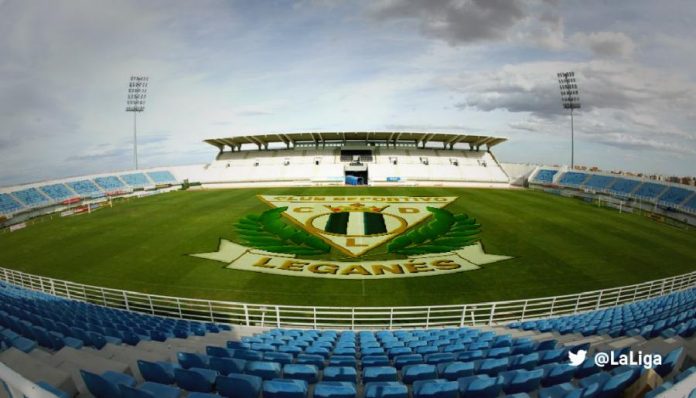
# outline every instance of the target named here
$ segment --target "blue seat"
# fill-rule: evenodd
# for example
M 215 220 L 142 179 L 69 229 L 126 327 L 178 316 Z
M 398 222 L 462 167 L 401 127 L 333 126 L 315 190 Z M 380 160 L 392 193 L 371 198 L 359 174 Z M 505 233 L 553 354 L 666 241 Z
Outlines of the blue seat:
M 544 375 L 541 381 L 541 385 L 545 387 L 554 385 L 564 383 L 570 382 L 578 368 L 569 364 L 548 364 L 543 367 Z
M 284 345 L 279 347 L 278 348 L 278 352 L 288 353 L 292 355 L 294 357 L 303 352 L 301 347 L 293 345 Z
M 374 366 L 389 366 L 390 364 L 389 358 L 385 355 L 370 355 L 361 357 L 361 363 L 363 367 Z
M 138 368 L 144 380 L 164 384 L 174 384 L 175 380 L 174 371 L 174 365 L 167 362 L 152 362 L 141 360 L 137 361 Z
M 350 382 L 328 381 L 323 381 L 315 384 L 313 398 L 356 398 L 357 394 L 357 390 L 355 384 Z
M 28 353 L 38 346 L 38 343 L 35 341 L 21 336 L 9 329 L 5 329 L 0 331 L 0 338 L 5 341 L 9 345 L 11 345 L 21 351 Z
M 154 341 L 163 342 L 167 340 L 168 336 L 163 331 L 157 330 L 151 330 L 149 334 L 150 339 Z
M 579 385 L 584 388 L 589 386 L 593 384 L 597 384 L 602 387 L 612 376 L 607 372 L 599 372 L 579 380 Z
M 413 398 L 457 398 L 458 392 L 458 382 L 441 379 L 435 379 L 433 380 L 418 380 L 413 383 Z
M 611 377 L 601 388 L 598 395 L 599 398 L 604 398 L 613 397 L 623 392 L 632 382 L 631 380 L 634 375 L 632 371 L 628 370 L 621 373 L 617 375 Z
M 529 392 L 537 389 L 544 374 L 544 369 L 536 369 L 534 370 L 516 370 L 503 372 L 499 375 L 503 378 L 503 391 L 507 394 L 512 394 L 516 393 Z
M 512 349 L 512 354 L 529 354 L 535 351 L 536 345 L 533 341 L 526 341 L 519 344 L 514 345 Z
M 283 376 L 284 378 L 300 380 L 306 381 L 308 383 L 313 384 L 318 381 L 318 369 L 315 365 L 297 364 L 288 364 L 283 367 Z
M 496 376 L 498 373 L 507 369 L 509 362 L 509 358 L 490 358 L 482 361 L 479 365 L 477 372 L 480 373 L 486 374 L 490 376 Z
M 365 385 L 364 398 L 408 398 L 408 389 L 406 385 L 393 381 L 391 382 L 370 382 Z
M 133 346 L 137 345 L 141 340 L 141 339 L 137 334 L 132 331 L 128 330 L 129 331 L 123 331 L 122 334 L 122 339 L 123 343 Z
M 563 383 L 539 389 L 539 398 L 564 398 L 573 392 L 581 389 L 577 388 L 570 383 Z
M 276 362 L 282 365 L 284 365 L 292 363 L 294 359 L 293 355 L 289 353 L 277 352 L 264 352 L 263 360 L 269 362 Z
M 585 378 L 592 375 L 602 371 L 602 368 L 597 366 L 594 360 L 585 360 L 581 365 L 576 368 L 574 375 L 574 377 L 581 379 Z
M 379 346 L 377 347 L 363 347 L 365 346 L 361 347 L 361 355 L 365 356 L 372 355 L 380 355 L 385 354 L 385 353 L 384 349 Z
M 37 343 L 42 346 L 55 351 L 60 350 L 66 344 L 60 339 L 53 339 L 49 336 L 49 332 L 45 328 L 38 326 L 32 325 L 31 330 L 35 338 Z
M 233 358 L 242 359 L 249 361 L 261 361 L 263 358 L 263 353 L 258 351 L 251 350 L 245 349 L 236 349 L 233 354 Z
M 456 356 L 452 353 L 435 353 L 431 354 L 425 355 L 424 359 L 426 364 L 436 365 L 440 363 L 452 362 L 456 360 Z
M 521 354 L 511 357 L 511 361 L 508 369 L 511 370 L 523 369 L 530 370 L 536 366 L 540 359 L 539 354 L 535 352 L 527 354 Z
M 180 366 L 185 369 L 194 368 L 209 368 L 209 357 L 206 355 L 195 353 L 181 352 L 177 352 L 177 359 Z
M 108 371 L 100 375 L 84 370 L 80 370 L 81 376 L 89 392 L 96 397 L 103 398 L 119 398 L 122 396 L 118 385 L 124 385 L 130 387 L 135 386 L 136 382 L 132 377 L 125 374 L 111 371 Z
M 452 381 L 456 381 L 458 378 L 473 375 L 475 367 L 473 362 L 467 362 L 456 361 L 448 363 L 442 363 L 438 365 L 438 371 L 439 377 Z
M 247 361 L 245 369 L 245 373 L 258 376 L 265 380 L 269 380 L 281 377 L 281 366 L 278 362 L 255 361 Z
M 320 355 L 306 354 L 299 354 L 296 359 L 295 363 L 300 364 L 304 364 L 315 365 L 320 369 L 324 369 L 324 361 L 325 361 L 324 357 Z
M 321 347 L 310 347 L 305 350 L 305 354 L 314 355 L 319 355 L 326 359 L 330 356 L 330 352 L 327 348 Z
M 246 361 L 241 359 L 220 357 L 209 357 L 209 365 L 210 369 L 216 370 L 222 375 L 226 375 L 232 373 L 243 373 L 246 365 Z
M 348 366 L 357 367 L 357 360 L 354 356 L 342 355 L 334 355 L 329 359 L 328 366 Z
M 146 382 L 136 388 L 124 385 L 119 385 L 122 398 L 178 398 L 181 393 L 181 390 L 173 386 L 150 382 Z
M 336 347 L 338 348 L 334 349 L 333 355 L 349 355 L 354 356 L 356 355 L 356 351 L 355 347 Z
M 226 397 L 239 398 L 258 398 L 262 387 L 263 380 L 258 376 L 243 374 L 230 374 L 226 376 L 219 375 L 214 382 L 219 393 Z
M 388 348 L 387 354 L 390 358 L 394 358 L 394 357 L 399 355 L 410 354 L 413 352 L 411 348 L 407 347 L 394 347 L 389 349 Z
M 401 355 L 394 357 L 394 367 L 400 369 L 407 365 L 419 364 L 423 363 L 423 356 L 420 354 L 404 354 L 406 355 Z M 379 366 L 388 366 L 388 360 L 387 363 Z M 369 366 L 365 365 L 363 362 L 363 366 Z M 374 365 L 368 365 L 371 366 L 376 366 Z
M 561 348 L 561 349 L 546 350 L 546 351 L 540 353 L 541 358 L 539 362 L 541 365 L 554 362 L 559 362 L 565 359 L 564 357 L 568 354 L 565 349 Z
M 323 372 L 323 381 L 333 381 L 348 382 L 357 383 L 357 370 L 353 367 L 326 367 Z
M 362 377 L 363 383 L 378 382 L 397 381 L 398 379 L 397 369 L 393 367 L 385 366 L 379 366 L 377 367 L 367 367 L 363 369 Z
M 462 352 L 457 356 L 457 360 L 466 362 L 481 359 L 484 357 L 484 352 L 481 350 L 472 350 L 470 351 Z
M 176 383 L 178 386 L 186 390 L 196 392 L 211 392 L 213 389 L 213 385 L 218 374 L 216 371 L 208 369 L 198 368 L 182 369 L 184 368 L 175 368 L 174 371 Z
M 415 365 L 409 365 L 404 367 L 402 371 L 402 382 L 406 384 L 411 384 L 416 381 L 421 380 L 430 380 L 438 378 L 437 369 L 435 365 L 425 364 L 417 364 Z
M 477 375 L 475 376 L 470 376 L 461 378 L 457 381 L 459 388 L 460 398 L 496 398 L 502 389 L 502 377 L 491 377 L 487 375 Z
M 229 348 L 217 346 L 206 346 L 206 354 L 210 357 L 222 357 L 231 358 L 234 352 L 234 350 Z
M 681 357 L 685 348 L 679 347 L 668 353 L 663 359 L 662 363 L 655 367 L 655 371 L 663 377 L 669 375 L 675 367 Z
M 536 348 L 537 351 L 542 351 L 551 350 L 555 349 L 558 343 L 559 342 L 555 339 L 550 339 L 539 342 Z
M 503 347 L 493 348 L 489 349 L 486 355 L 487 358 L 499 358 L 506 357 L 512 354 L 512 347 L 506 346 L 508 347 Z
M 227 341 L 226 344 L 227 348 L 234 349 L 250 349 L 250 344 L 238 341 Z
M 271 380 L 263 381 L 263 398 L 306 398 L 308 393 L 308 387 L 306 382 L 302 380 L 284 379 L 275 379 Z

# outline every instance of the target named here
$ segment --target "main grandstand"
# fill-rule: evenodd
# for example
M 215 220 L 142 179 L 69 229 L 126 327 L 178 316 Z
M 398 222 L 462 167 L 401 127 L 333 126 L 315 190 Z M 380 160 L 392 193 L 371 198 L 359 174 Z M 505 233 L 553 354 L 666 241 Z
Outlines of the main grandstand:
M 616 174 L 547 166 L 500 163 L 492 151 L 506 138 L 435 132 L 302 132 L 246 135 L 205 140 L 218 151 L 211 163 L 105 173 L 0 188 L 0 248 L 0 364 L 1 396 L 60 397 L 408 398 L 523 397 L 687 397 L 696 387 L 696 279 L 692 224 L 696 226 L 696 188 Z M 595 357 L 650 354 L 652 370 L 635 362 L 598 366 Z M 587 359 L 571 365 L 568 359 L 587 354 Z

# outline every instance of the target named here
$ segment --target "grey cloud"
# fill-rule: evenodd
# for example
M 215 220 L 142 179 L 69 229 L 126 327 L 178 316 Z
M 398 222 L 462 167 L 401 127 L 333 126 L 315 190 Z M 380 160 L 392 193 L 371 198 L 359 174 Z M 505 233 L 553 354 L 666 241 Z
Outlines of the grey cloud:
M 607 145 L 623 149 L 648 150 L 653 150 L 682 155 L 696 155 L 696 149 L 660 140 L 640 137 L 633 134 L 623 133 L 608 133 L 610 134 L 597 135 L 594 141 Z
M 534 63 L 509 66 L 490 72 L 452 77 L 443 79 L 441 83 L 460 93 L 463 98 L 455 105 L 461 109 L 472 109 L 488 112 L 502 109 L 512 113 L 526 114 L 525 119 L 508 124 L 510 128 L 532 134 L 537 133 L 557 135 L 567 133 L 566 121 L 567 111 L 562 108 L 555 73 L 559 71 L 574 70 L 579 83 L 582 108 L 576 113 L 575 128 L 579 137 L 597 143 L 627 149 L 653 150 L 683 155 L 696 154 L 696 132 L 692 128 L 694 121 L 692 104 L 696 97 L 696 85 L 682 76 L 675 75 L 665 76 L 661 71 L 626 63 L 602 61 L 592 61 L 584 63 L 567 64 L 563 63 Z
M 556 2 L 509 0 L 382 0 L 374 3 L 369 11 L 371 16 L 381 21 L 396 20 L 407 20 L 416 21 L 423 35 L 443 40 L 454 46 L 475 42 L 514 39 L 530 40 L 548 46 L 557 46 L 557 40 L 549 36 L 562 36 L 562 20 L 555 10 L 557 6 Z
M 676 75 L 665 75 L 659 71 L 630 64 L 595 61 L 573 64 L 563 63 L 532 63 L 509 66 L 493 71 L 462 75 L 441 79 L 438 83 L 462 94 L 465 98 L 456 105 L 460 108 L 472 108 L 485 111 L 503 109 L 513 112 L 528 112 L 538 116 L 552 118 L 558 115 L 565 113 L 561 106 L 556 73 L 560 71 L 572 70 L 576 73 L 582 105 L 582 112 L 597 110 L 623 110 L 640 114 L 679 113 L 689 117 L 694 113 L 691 105 L 696 99 L 696 84 Z M 655 116 L 656 121 L 664 118 Z
M 385 127 L 387 130 L 396 131 L 459 131 L 457 132 L 466 131 L 472 131 L 476 130 L 467 126 L 454 124 L 405 124 L 386 124 Z
M 575 121 L 575 133 L 577 139 L 601 144 L 625 150 L 641 150 L 656 151 L 679 155 L 696 155 L 696 146 L 685 141 L 680 136 L 668 131 L 649 128 L 643 128 L 638 124 L 626 123 L 623 113 L 619 121 L 610 119 L 600 120 L 582 116 Z M 569 120 L 560 117 L 546 118 L 531 115 L 525 119 L 507 124 L 510 128 L 530 134 L 542 134 L 552 136 L 565 135 L 569 134 Z
M 571 42 L 583 47 L 587 48 L 595 55 L 599 57 L 606 57 L 611 58 L 615 57 L 622 58 L 627 58 L 632 55 L 636 47 L 634 41 L 624 33 L 620 32 L 600 32 L 582 33 L 575 34 L 571 38 Z

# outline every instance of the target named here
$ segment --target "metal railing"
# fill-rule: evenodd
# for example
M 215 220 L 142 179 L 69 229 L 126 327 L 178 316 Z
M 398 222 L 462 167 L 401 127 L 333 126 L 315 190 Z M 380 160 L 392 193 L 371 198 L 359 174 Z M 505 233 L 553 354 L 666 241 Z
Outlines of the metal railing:
M 575 314 L 630 303 L 696 287 L 696 271 L 680 275 L 633 285 L 551 297 L 469 304 L 399 307 L 340 307 L 255 304 L 164 296 L 87 285 L 35 275 L 0 267 L 0 280 L 28 289 L 66 298 L 119 309 L 167 317 L 250 326 L 297 328 L 379 329 L 453 327 L 499 324 L 509 322 Z

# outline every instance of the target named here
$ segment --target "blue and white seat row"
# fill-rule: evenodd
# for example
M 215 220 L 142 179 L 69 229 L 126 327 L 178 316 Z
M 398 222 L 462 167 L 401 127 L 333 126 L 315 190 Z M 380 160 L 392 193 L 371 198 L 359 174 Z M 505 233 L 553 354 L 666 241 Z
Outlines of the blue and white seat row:
M 15 213 L 30 208 L 39 207 L 77 197 L 92 197 L 101 195 L 105 193 L 162 184 L 176 184 L 177 180 L 170 171 L 154 171 L 152 172 L 133 173 L 70 181 L 63 183 L 54 183 L 32 188 L 23 189 L 0 194 L 0 214 L 6 214 Z
M 587 188 L 602 191 L 606 191 L 621 196 L 632 196 L 646 200 L 652 200 L 667 205 L 679 205 L 696 211 L 696 189 L 669 185 L 656 182 L 643 181 L 635 179 L 572 171 L 562 172 L 558 180 L 558 185 L 574 188 Z M 551 169 L 540 169 L 532 179 L 531 183 L 546 184 L 551 184 L 560 171 Z

